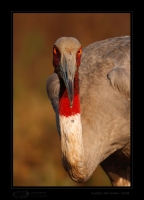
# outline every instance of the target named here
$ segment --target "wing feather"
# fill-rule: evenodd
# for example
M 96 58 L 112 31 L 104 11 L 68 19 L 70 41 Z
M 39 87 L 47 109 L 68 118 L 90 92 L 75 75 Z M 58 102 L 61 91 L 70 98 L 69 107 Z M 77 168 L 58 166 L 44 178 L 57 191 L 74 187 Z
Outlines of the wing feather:
M 59 105 L 59 98 L 60 84 L 59 79 L 57 75 L 58 74 L 53 73 L 55 74 L 53 74 L 49 77 L 48 78 L 46 82 L 46 89 L 49 100 L 50 98 L 51 103 L 56 115 L 56 121 L 58 133 L 60 134 L 59 119 L 58 109 Z
M 118 90 L 118 91 L 122 93 L 128 98 L 130 98 L 130 71 L 126 70 L 128 69 L 120 68 L 115 68 L 111 70 L 108 75 L 108 79 L 109 79 L 111 84 L 113 88 Z
M 46 86 L 47 94 L 50 100 L 52 105 L 55 112 L 57 112 L 59 101 L 59 94 L 60 86 L 59 79 L 57 75 L 58 74 L 53 73 L 55 74 L 53 74 L 49 77 L 48 78 L 46 82 Z

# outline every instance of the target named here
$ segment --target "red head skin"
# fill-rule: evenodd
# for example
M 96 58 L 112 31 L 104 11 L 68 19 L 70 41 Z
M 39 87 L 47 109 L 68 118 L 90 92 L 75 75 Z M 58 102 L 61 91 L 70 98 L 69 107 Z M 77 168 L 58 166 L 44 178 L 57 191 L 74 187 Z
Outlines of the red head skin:
M 79 48 L 77 53 L 76 56 L 77 69 L 75 73 L 74 80 L 74 95 L 73 106 L 71 109 L 66 87 L 63 80 L 60 75 L 59 72 L 59 65 L 61 57 L 60 52 L 56 46 L 54 46 L 53 49 L 53 60 L 54 72 L 57 73 L 60 79 L 60 86 L 59 103 L 59 113 L 62 117 L 63 116 L 67 117 L 80 113 L 80 106 L 79 89 L 78 71 L 78 69 L 80 65 L 82 49 L 81 47 Z

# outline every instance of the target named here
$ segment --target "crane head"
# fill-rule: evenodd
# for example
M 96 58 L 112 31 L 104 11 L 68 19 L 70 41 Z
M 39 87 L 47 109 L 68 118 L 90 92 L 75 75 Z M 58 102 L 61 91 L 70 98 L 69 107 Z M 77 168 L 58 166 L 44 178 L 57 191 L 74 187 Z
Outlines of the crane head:
M 74 91 L 74 78 L 77 70 L 80 65 L 81 56 L 82 52 L 82 48 L 81 45 L 78 40 L 72 37 L 60 37 L 55 43 L 53 47 L 53 65 L 55 70 L 55 74 L 56 72 L 60 78 L 62 78 L 65 84 L 67 90 L 70 103 L 70 104 L 71 109 L 73 105 Z

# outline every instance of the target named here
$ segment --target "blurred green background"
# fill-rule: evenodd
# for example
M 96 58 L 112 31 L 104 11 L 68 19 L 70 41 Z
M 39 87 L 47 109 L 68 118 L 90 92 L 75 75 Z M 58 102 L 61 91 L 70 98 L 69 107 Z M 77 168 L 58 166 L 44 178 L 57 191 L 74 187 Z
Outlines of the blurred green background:
M 94 42 L 112 37 L 130 35 L 130 13 L 47 13 L 13 13 L 13 186 L 111 186 L 109 179 L 100 167 L 98 167 L 91 178 L 86 183 L 80 184 L 73 182 L 65 171 L 62 165 L 61 155 L 60 140 L 56 129 L 55 120 L 55 115 L 47 96 L 45 86 L 46 80 L 49 75 L 53 73 L 52 58 L 52 49 L 53 45 L 58 38 L 64 36 L 71 36 L 77 38 L 84 47 Z

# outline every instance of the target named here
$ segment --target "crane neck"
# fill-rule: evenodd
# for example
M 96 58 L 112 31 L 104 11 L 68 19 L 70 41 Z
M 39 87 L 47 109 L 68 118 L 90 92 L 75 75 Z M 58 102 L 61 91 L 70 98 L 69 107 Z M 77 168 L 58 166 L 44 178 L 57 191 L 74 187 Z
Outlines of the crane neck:
M 78 75 L 78 71 L 75 75 L 74 82 L 74 97 L 73 106 L 71 109 L 70 106 L 68 95 L 64 82 L 61 81 L 60 87 L 59 106 L 59 123 L 60 127 L 61 143 L 61 147 L 63 164 L 65 169 L 68 173 L 72 180 L 76 182 L 82 182 L 87 180 L 90 176 L 87 167 L 84 150 L 83 145 L 82 128 L 80 110 L 80 103 L 79 88 Z

